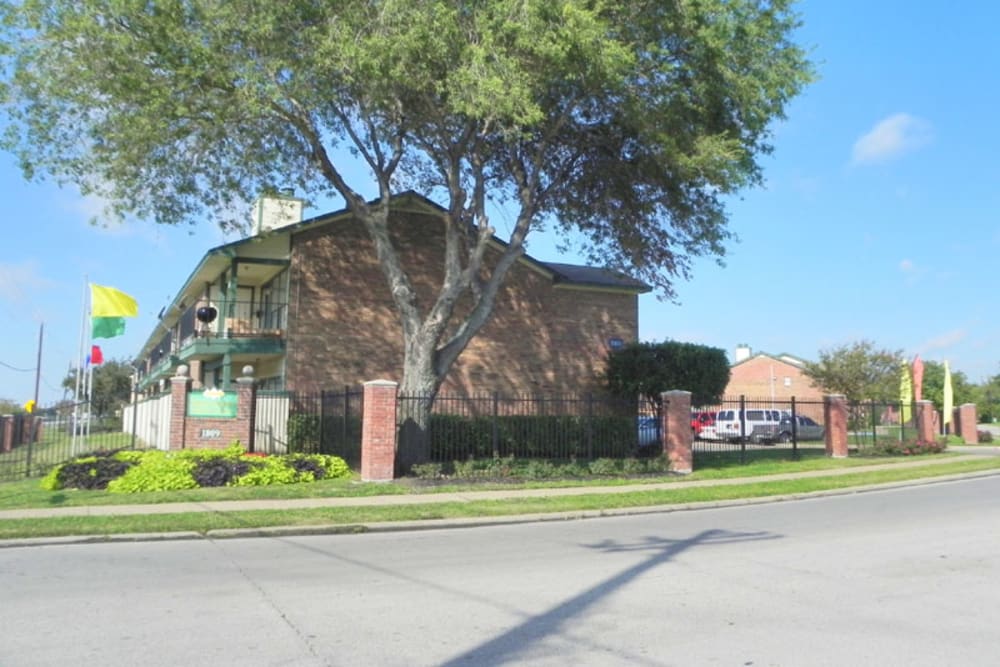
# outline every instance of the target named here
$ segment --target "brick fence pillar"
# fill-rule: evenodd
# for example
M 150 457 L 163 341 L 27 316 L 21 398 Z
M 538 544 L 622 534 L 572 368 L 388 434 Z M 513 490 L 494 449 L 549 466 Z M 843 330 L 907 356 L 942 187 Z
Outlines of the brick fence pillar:
M 848 458 L 848 409 L 846 397 L 842 395 L 832 394 L 824 396 L 825 449 L 827 456 L 835 458 Z
M 662 414 L 662 428 L 664 453 L 670 463 L 672 471 L 684 474 L 690 474 L 693 470 L 693 433 L 691 427 L 691 392 L 677 390 L 661 393 L 663 409 Z
M 254 378 L 254 367 L 246 364 L 242 369 L 241 377 L 236 380 L 237 388 L 237 428 L 239 432 L 235 437 L 243 444 L 245 451 L 254 452 L 255 438 L 256 386 Z
M 916 401 L 918 441 L 926 443 L 932 443 L 936 441 L 937 427 L 937 415 L 932 402 L 927 400 Z
M 13 416 L 9 415 L 2 415 L 0 418 L 0 451 L 5 452 L 3 453 L 10 452 L 13 448 Z
M 181 365 L 176 368 L 176 375 L 171 378 L 171 408 L 169 442 L 169 450 L 185 449 L 186 441 L 186 419 L 187 397 L 191 379 L 188 375 L 188 366 Z
M 363 481 L 391 481 L 394 477 L 395 468 L 397 425 L 397 383 L 384 380 L 378 380 L 363 383 L 363 408 L 361 458 L 361 477 Z
M 971 403 L 967 403 L 960 406 L 955 410 L 956 426 L 956 431 L 966 444 L 978 444 L 978 427 L 976 405 Z

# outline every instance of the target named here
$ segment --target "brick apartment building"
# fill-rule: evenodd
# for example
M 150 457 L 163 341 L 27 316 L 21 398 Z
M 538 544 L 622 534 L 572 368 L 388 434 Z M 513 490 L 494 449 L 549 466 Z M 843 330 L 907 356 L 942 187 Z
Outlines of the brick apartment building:
M 243 365 L 251 364 L 261 388 L 311 391 L 333 389 L 375 379 L 400 380 L 402 371 L 402 335 L 393 302 L 364 228 L 346 209 L 302 221 L 302 201 L 286 197 L 261 199 L 256 206 L 252 237 L 208 250 L 168 307 L 137 357 L 140 367 L 140 389 L 149 394 L 164 389 L 179 363 L 189 365 L 194 387 L 232 389 Z M 490 320 L 457 361 L 441 390 L 445 392 L 578 392 L 596 388 L 609 346 L 638 339 L 638 294 L 649 291 L 647 284 L 600 268 L 541 262 L 525 255 L 509 273 Z M 443 244 L 442 208 L 413 192 L 396 196 L 391 227 L 412 283 L 428 302 L 441 279 Z
M 823 393 L 803 371 L 805 361 L 790 354 L 780 354 L 774 355 L 762 352 L 754 354 L 749 346 L 742 344 L 737 346 L 735 358 L 730 371 L 730 379 L 725 392 L 726 397 L 744 396 L 755 399 L 773 399 L 777 401 L 787 401 L 794 396 L 797 400 L 808 401 L 822 401 Z

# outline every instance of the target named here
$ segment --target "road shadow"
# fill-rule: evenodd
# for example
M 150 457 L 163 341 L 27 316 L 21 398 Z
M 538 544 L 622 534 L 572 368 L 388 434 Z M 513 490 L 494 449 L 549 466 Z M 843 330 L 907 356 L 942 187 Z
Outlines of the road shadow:
M 683 552 L 701 546 L 779 539 L 781 535 L 765 532 L 738 532 L 715 529 L 703 531 L 688 539 L 670 539 L 650 537 L 638 543 L 630 544 L 608 540 L 586 547 L 606 552 L 649 551 L 649 557 L 617 574 L 610 577 L 543 613 L 532 616 L 501 634 L 443 663 L 441 667 L 478 666 L 516 664 L 524 653 L 547 638 L 562 632 L 564 626 L 570 623 L 599 601 L 654 568 L 670 561 Z

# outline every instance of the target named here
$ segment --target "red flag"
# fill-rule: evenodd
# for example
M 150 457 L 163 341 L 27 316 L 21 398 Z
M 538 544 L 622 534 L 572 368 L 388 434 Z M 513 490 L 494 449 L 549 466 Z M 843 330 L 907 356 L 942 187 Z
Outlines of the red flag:
M 91 350 L 90 361 L 92 365 L 98 365 L 104 362 L 102 351 L 101 348 L 97 345 L 93 345 Z
M 924 365 L 919 356 L 917 353 L 912 363 L 913 381 L 913 392 L 915 401 L 922 401 L 922 384 L 924 372 Z

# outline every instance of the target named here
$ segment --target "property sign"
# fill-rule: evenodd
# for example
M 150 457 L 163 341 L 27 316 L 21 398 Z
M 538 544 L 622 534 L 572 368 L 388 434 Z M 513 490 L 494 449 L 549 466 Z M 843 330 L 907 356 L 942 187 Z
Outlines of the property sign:
M 225 391 L 217 389 L 207 389 L 201 392 L 190 392 L 187 397 L 187 417 L 220 418 L 235 418 L 237 414 L 238 399 L 236 391 Z

